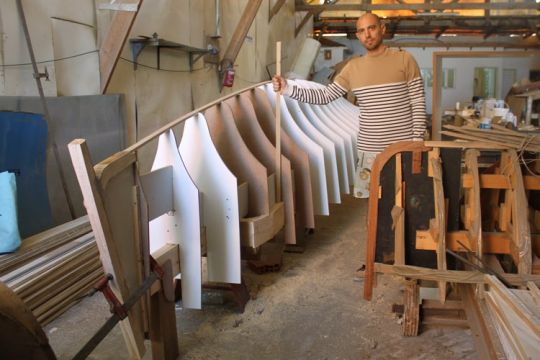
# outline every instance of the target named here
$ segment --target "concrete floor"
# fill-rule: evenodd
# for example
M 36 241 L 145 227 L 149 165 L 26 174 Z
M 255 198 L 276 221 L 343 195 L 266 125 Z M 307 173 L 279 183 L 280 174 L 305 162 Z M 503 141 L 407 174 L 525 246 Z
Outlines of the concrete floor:
M 180 303 L 177 307 L 177 321 L 180 352 L 182 359 L 363 359 L 476 359 L 470 331 L 456 328 L 441 328 L 423 329 L 420 336 L 413 338 L 402 337 L 398 317 L 391 312 L 391 304 L 401 302 L 401 279 L 386 276 L 380 277 L 372 302 L 362 300 L 362 283 L 353 281 L 353 273 L 364 258 L 367 202 L 343 195 L 342 204 L 332 205 L 330 217 L 317 217 L 315 233 L 307 237 L 305 253 L 301 254 L 285 253 L 283 268 L 279 273 L 258 275 L 245 268 L 243 273 L 252 297 L 243 314 L 236 313 L 233 303 L 220 294 L 212 293 L 205 295 L 206 303 L 202 311 L 182 309 Z M 82 302 L 45 328 L 55 352 L 60 359 L 69 359 L 109 316 L 107 305 L 101 296 L 95 296 Z M 128 357 L 120 330 L 116 327 L 91 355 L 91 359 L 124 359 Z M 152 358 L 148 350 L 145 358 Z

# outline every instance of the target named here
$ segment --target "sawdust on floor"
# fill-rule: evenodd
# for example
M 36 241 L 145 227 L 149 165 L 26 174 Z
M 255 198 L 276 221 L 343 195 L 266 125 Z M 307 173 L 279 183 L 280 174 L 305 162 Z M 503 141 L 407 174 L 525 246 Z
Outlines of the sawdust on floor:
M 281 272 L 259 275 L 251 272 L 244 263 L 243 274 L 252 298 L 241 315 L 237 312 L 234 304 L 226 294 L 205 292 L 203 310 L 181 309 L 181 301 L 177 306 L 177 323 L 181 359 L 331 359 L 475 359 L 476 355 L 470 330 L 455 328 L 438 328 L 424 329 L 418 337 L 402 337 L 399 317 L 391 312 L 392 303 L 401 303 L 402 286 L 400 279 L 387 276 L 380 276 L 371 303 L 362 299 L 362 282 L 354 281 L 353 274 L 364 258 L 366 230 L 367 201 L 355 199 L 350 196 L 342 196 L 342 204 L 331 206 L 331 216 L 317 216 L 315 232 L 305 238 L 305 253 L 285 253 Z M 79 303 L 45 329 L 55 352 L 60 359 L 70 359 L 76 352 L 110 316 L 106 302 L 98 295 Z M 89 359 L 129 359 L 118 325 L 91 355 Z M 145 359 L 152 357 L 148 350 Z

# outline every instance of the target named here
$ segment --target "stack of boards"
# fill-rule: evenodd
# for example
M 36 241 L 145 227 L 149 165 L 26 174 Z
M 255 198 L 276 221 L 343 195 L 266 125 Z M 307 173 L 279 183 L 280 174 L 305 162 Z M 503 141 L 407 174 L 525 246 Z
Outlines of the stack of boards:
M 97 248 L 88 218 L 85 216 L 23 240 L 21 247 L 16 253 L 0 255 L 0 280 L 15 292 L 24 302 L 42 325 L 46 325 L 64 312 L 82 296 L 88 292 L 96 282 L 103 275 L 103 271 Z
M 296 244 L 297 237 L 302 236 L 306 228 L 315 228 L 315 215 L 330 215 L 330 203 L 340 204 L 342 194 L 350 194 L 357 155 L 355 148 L 359 109 L 343 98 L 326 105 L 308 105 L 285 97 L 280 100 L 281 124 L 280 142 L 281 152 L 281 170 L 276 172 L 276 128 L 275 116 L 276 96 L 270 83 L 262 83 L 240 92 L 222 98 L 175 121 L 94 167 L 104 168 L 120 156 L 135 152 L 155 139 L 159 141 L 150 173 L 139 174 L 141 189 L 148 207 L 150 253 L 158 253 L 171 244 L 179 246 L 183 307 L 201 309 L 202 256 L 206 256 L 208 282 L 241 283 L 241 246 L 256 248 L 273 237 L 277 229 L 282 230 L 285 244 Z M 2 271 L 2 280 L 24 299 L 41 322 L 46 323 L 61 313 L 54 304 L 34 294 L 39 283 L 46 289 L 39 293 L 53 294 L 52 289 L 63 289 L 53 295 L 54 301 L 67 305 L 75 302 L 103 272 L 94 239 L 86 221 L 87 231 L 35 254 L 31 262 L 21 267 L 10 267 L 9 273 Z M 277 199 L 275 189 L 276 173 L 281 175 L 281 198 Z M 19 252 L 12 256 L 22 256 L 32 248 L 27 239 Z M 321 88 L 319 84 L 299 80 L 304 87 Z M 181 124 L 181 139 L 177 142 L 175 127 Z M 111 178 L 109 184 L 123 180 Z M 206 243 L 201 251 L 201 236 Z M 57 263 L 67 268 L 55 267 Z

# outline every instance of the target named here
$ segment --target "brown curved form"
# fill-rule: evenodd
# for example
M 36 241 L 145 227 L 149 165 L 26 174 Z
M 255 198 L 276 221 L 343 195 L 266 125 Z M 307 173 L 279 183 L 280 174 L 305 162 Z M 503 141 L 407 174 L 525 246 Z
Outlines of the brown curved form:
M 219 104 L 206 110 L 204 113 L 212 140 L 222 159 L 230 170 L 234 173 L 237 178 L 239 184 L 243 182 L 248 182 L 248 217 L 255 217 L 269 213 L 268 184 L 268 177 L 267 170 L 254 156 L 244 142 L 236 127 L 231 110 L 227 105 Z
M 268 139 L 259 125 L 253 106 L 247 94 L 243 94 L 229 99 L 224 102 L 231 109 L 237 128 L 245 143 L 254 156 L 265 166 L 270 173 L 276 174 L 276 166 L 275 161 L 276 149 Z M 296 238 L 294 218 L 293 187 L 290 162 L 285 156 L 281 155 L 281 180 L 282 198 L 284 205 L 285 219 L 284 236 L 286 244 L 296 244 Z
M 296 229 L 311 228 L 315 227 L 313 203 L 311 183 L 309 168 L 309 162 L 307 154 L 299 148 L 293 140 L 283 130 L 281 133 L 281 148 L 283 153 L 290 161 L 294 170 L 295 190 L 295 208 L 298 215 L 296 218 Z M 265 92 L 259 89 L 253 89 L 245 92 L 248 96 L 253 105 L 258 121 L 262 129 L 272 144 L 275 144 L 275 122 L 272 108 Z
M 366 257 L 365 264 L 364 299 L 371 300 L 373 289 L 374 266 L 376 245 L 378 206 L 378 199 L 380 180 L 380 174 L 384 166 L 392 157 L 398 153 L 410 151 L 411 152 L 421 152 L 433 149 L 425 146 L 423 142 L 417 141 L 408 141 L 393 144 L 389 146 L 377 156 L 373 164 L 371 172 L 370 189 L 370 196 L 368 202 Z

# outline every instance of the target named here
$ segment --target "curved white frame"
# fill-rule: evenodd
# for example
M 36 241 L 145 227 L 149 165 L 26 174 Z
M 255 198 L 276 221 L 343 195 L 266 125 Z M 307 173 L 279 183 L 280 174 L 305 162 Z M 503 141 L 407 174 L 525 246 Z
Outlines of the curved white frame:
M 190 177 L 176 145 L 176 141 L 173 131 L 170 130 L 160 135 L 156 154 L 152 167 L 152 171 L 171 165 L 173 179 L 172 183 L 173 205 L 174 211 L 168 214 L 164 214 L 149 222 L 150 251 L 156 250 L 168 243 L 180 244 L 180 261 L 182 285 L 182 303 L 185 308 L 201 309 L 201 256 L 199 206 L 199 191 Z
M 310 167 L 310 176 L 312 184 L 313 196 L 313 205 L 315 214 L 322 215 L 329 215 L 328 192 L 327 188 L 325 166 L 323 149 L 306 135 L 298 126 L 294 121 L 286 106 L 285 101 L 281 101 L 281 120 L 282 130 L 286 131 L 289 136 L 295 141 L 298 146 L 308 154 Z M 265 84 L 260 87 L 267 95 L 273 110 L 276 111 L 275 94 L 270 84 Z
M 202 223 L 206 226 L 208 279 L 215 282 L 236 283 L 241 283 L 241 270 L 238 197 L 237 179 L 224 164 L 213 144 L 210 135 L 204 116 L 199 113 L 185 122 L 184 130 L 179 150 L 188 171 L 197 186 L 202 193 Z

